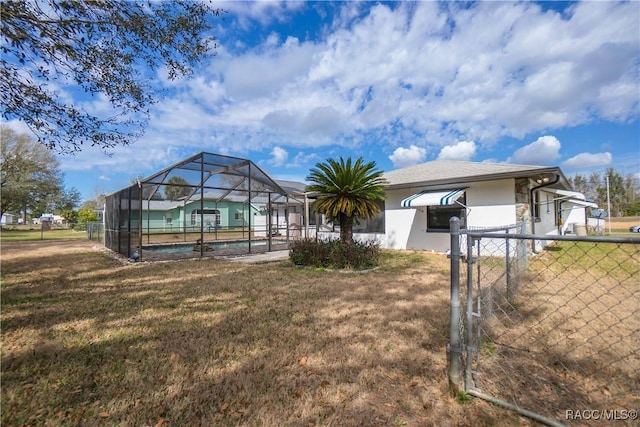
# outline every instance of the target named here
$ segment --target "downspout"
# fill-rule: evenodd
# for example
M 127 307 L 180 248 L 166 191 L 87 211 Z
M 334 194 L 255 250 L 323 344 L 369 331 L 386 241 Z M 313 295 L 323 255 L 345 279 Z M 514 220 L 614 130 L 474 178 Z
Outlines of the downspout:
M 537 204 L 537 200 L 534 201 L 534 191 L 538 190 L 541 188 L 546 187 L 552 185 L 556 183 L 560 180 L 560 176 L 556 173 L 555 179 L 550 181 L 546 183 L 541 184 L 531 189 L 530 192 L 531 207 L 530 208 L 532 220 L 531 223 L 531 231 L 535 236 L 535 224 L 536 220 L 535 211 L 535 205 Z M 536 249 L 535 240 L 531 240 L 532 244 L 532 252 L 536 254 L 539 252 Z

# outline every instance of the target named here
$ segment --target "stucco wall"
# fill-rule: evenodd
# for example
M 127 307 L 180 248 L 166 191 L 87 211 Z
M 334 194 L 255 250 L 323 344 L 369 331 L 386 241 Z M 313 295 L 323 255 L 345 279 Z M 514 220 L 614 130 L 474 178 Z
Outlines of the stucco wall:
M 440 252 L 446 252 L 450 246 L 450 237 L 448 232 L 427 232 L 427 207 L 407 208 L 401 208 L 401 201 L 411 195 L 427 189 L 422 187 L 415 187 L 410 189 L 392 190 L 387 191 L 386 208 L 385 236 L 381 240 L 381 245 L 386 248 L 397 249 L 409 249 L 430 250 Z M 472 183 L 445 188 L 428 188 L 434 191 L 466 187 L 467 225 L 471 227 L 490 227 L 514 224 L 519 221 L 516 217 L 515 196 L 515 184 L 513 179 L 506 179 L 486 182 Z
M 514 224 L 519 221 L 516 217 L 515 196 L 515 183 L 513 179 L 505 179 L 507 180 L 490 181 L 470 184 L 466 191 L 466 204 L 469 208 L 467 211 L 467 227 L 494 227 Z
M 426 212 L 423 208 L 415 209 L 401 208 L 401 201 L 405 198 L 417 192 L 412 190 L 394 190 L 386 192 L 385 209 L 385 234 L 381 242 L 381 247 L 392 249 L 425 249 L 420 245 L 424 245 L 423 241 L 426 228 Z
M 530 205 L 528 200 L 530 186 L 521 180 L 517 184 L 514 178 L 482 182 L 461 184 L 438 188 L 415 187 L 407 189 L 391 190 L 386 191 L 385 210 L 385 234 L 354 234 L 354 238 L 361 241 L 376 240 L 383 248 L 394 249 L 411 249 L 444 252 L 450 249 L 450 236 L 448 232 L 427 232 L 427 207 L 401 208 L 402 200 L 421 191 L 441 191 L 462 188 L 466 189 L 467 224 L 468 228 L 490 228 L 517 224 L 523 221 L 523 217 L 527 217 L 527 232 L 531 232 L 532 220 L 529 216 Z M 540 221 L 535 223 L 535 234 L 557 234 L 555 195 L 539 190 L 541 194 L 540 200 L 539 217 Z M 584 209 L 575 209 L 567 212 L 566 223 L 584 215 Z M 338 237 L 337 233 L 324 232 L 319 234 L 324 237 Z M 540 248 L 548 242 L 537 242 Z

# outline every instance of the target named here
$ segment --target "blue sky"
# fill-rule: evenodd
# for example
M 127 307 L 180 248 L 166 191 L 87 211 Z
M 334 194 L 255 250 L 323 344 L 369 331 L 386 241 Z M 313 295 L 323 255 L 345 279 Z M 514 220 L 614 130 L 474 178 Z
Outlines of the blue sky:
M 77 155 L 60 157 L 67 185 L 78 188 L 85 199 L 102 192 L 110 193 L 128 185 L 133 178 L 151 174 L 193 154 L 204 151 L 250 158 L 276 179 L 304 181 L 311 166 L 330 157 L 364 156 L 386 171 L 437 159 L 448 159 L 560 166 L 567 175 L 615 168 L 624 175 L 640 173 L 640 2 L 561 2 L 526 3 L 488 2 L 431 2 L 239 2 L 215 3 L 230 10 L 224 21 L 217 21 L 218 53 L 199 68 L 192 78 L 171 82 L 159 71 L 153 83 L 166 94 L 153 109 L 151 120 L 144 136 L 132 146 L 114 148 L 107 156 L 98 149 L 86 147 Z M 98 111 L 106 107 L 98 100 L 90 107 Z

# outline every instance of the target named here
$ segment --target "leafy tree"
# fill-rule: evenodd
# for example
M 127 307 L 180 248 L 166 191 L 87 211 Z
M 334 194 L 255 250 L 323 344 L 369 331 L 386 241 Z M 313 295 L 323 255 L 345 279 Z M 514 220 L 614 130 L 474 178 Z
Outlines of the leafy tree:
M 64 212 L 72 211 L 76 209 L 80 204 L 81 198 L 81 194 L 74 186 L 69 189 L 64 189 L 51 200 L 50 204 L 47 208 L 47 211 L 59 214 L 59 213 Z
M 84 223 L 94 221 L 98 221 L 99 219 L 98 215 L 96 213 L 93 209 L 87 208 L 83 208 L 79 210 L 77 214 L 77 218 L 79 222 Z
M 189 183 L 183 178 L 179 176 L 172 176 L 166 181 L 167 185 L 164 189 L 165 197 L 170 200 L 177 200 L 190 194 L 192 190 Z
M 630 216 L 640 216 L 640 199 L 637 199 L 631 203 L 627 205 L 625 212 L 625 215 Z
M 142 190 L 142 196 L 143 200 L 162 200 L 162 196 L 158 190 L 158 186 L 154 184 L 143 184 L 144 179 L 144 175 L 138 175 L 137 177 L 130 180 L 131 185 L 136 186 L 141 186 Z M 139 196 L 132 196 L 136 198 Z
M 639 202 L 640 193 L 637 185 L 640 178 L 630 174 L 625 177 L 624 181 L 626 206 L 628 211 L 629 207 L 635 203 Z M 627 213 L 627 215 L 637 215 L 635 214 L 631 214 Z
M 41 0 L 37 1 L 16 0 L 1 2 L 0 41 L 0 91 L 3 95 L 3 118 L 18 119 L 25 123 L 45 146 L 61 152 L 79 151 L 84 143 L 105 148 L 128 144 L 139 136 L 149 118 L 149 106 L 155 102 L 152 84 L 157 70 L 166 70 L 169 80 L 192 73 L 192 68 L 216 49 L 215 38 L 209 35 L 214 23 L 213 18 L 226 12 L 199 1 L 181 0 L 151 2 L 108 0 L 80 1 Z M 68 102 L 68 98 L 85 92 L 109 102 L 113 111 L 100 115 L 83 108 L 82 103 Z
M 612 168 L 608 168 L 604 175 L 609 177 L 609 199 L 611 207 L 610 216 L 622 216 L 626 207 L 626 190 L 624 184 L 624 180 L 622 176 Z M 603 201 L 603 205 L 606 206 L 607 200 L 607 189 L 606 184 L 598 188 L 598 192 L 599 196 L 598 199 Z
M 91 195 L 89 199 L 83 202 L 81 208 L 89 208 L 95 210 L 103 209 L 106 200 L 106 196 L 104 191 L 100 188 L 94 188 Z
M 640 195 L 638 192 L 637 178 L 630 174 L 623 178 L 622 175 L 613 168 L 609 168 L 603 173 L 593 172 L 587 181 L 583 176 L 577 174 L 569 180 L 572 183 L 574 190 L 581 192 L 590 200 L 595 200 L 601 208 L 607 208 L 607 176 L 609 179 L 609 197 L 611 205 L 611 216 L 632 215 L 636 215 L 638 208 L 637 200 Z
M 576 174 L 572 179 L 570 176 L 569 180 L 572 185 L 573 189 L 578 192 L 583 193 L 588 199 L 589 197 L 588 195 L 589 191 L 587 179 L 583 176 L 579 174 Z
M 384 186 L 386 182 L 382 176 L 383 172 L 376 169 L 376 162 L 365 163 L 361 157 L 353 163 L 351 157 L 345 161 L 341 156 L 339 161 L 330 158 L 324 163 L 317 163 L 306 179 L 313 184 L 308 187 L 308 191 L 319 193 L 313 204 L 313 208 L 316 212 L 325 214 L 330 221 L 340 223 L 340 240 L 349 245 L 353 245 L 353 225 L 358 218 L 367 219 L 373 218 L 380 210 L 380 206 L 375 202 L 385 199 Z
M 77 216 L 76 208 L 79 206 L 81 199 L 81 194 L 74 186 L 69 189 L 64 189 L 58 197 L 54 198 L 51 207 L 48 211 L 60 215 L 68 222 L 72 223 L 76 222 Z
M 45 211 L 63 192 L 63 176 L 59 169 L 59 163 L 54 154 L 25 134 L 19 134 L 4 125 L 0 130 L 0 170 L 2 189 L 2 196 L 0 200 L 0 219 L 5 212 L 17 213 L 22 212 L 24 221 L 28 212 L 37 216 Z
M 589 200 L 594 200 L 601 206 L 606 206 L 606 190 L 602 199 L 602 193 L 598 189 L 602 187 L 604 180 L 598 172 L 593 172 L 589 177 L 587 188 L 588 189 L 585 195 Z
M 78 220 L 78 212 L 75 210 L 63 210 L 59 212 L 58 212 L 64 219 L 67 223 L 75 224 Z

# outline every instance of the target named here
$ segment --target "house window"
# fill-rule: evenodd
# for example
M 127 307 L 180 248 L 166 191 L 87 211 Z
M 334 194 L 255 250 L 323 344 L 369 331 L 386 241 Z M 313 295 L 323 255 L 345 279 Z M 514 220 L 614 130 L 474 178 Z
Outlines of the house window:
M 380 211 L 374 218 L 366 219 L 358 218 L 358 223 L 354 222 L 352 229 L 353 233 L 376 233 L 385 234 L 385 206 L 384 201 L 376 201 L 376 203 L 379 207 Z M 333 232 L 340 232 L 340 226 L 338 222 L 331 223 Z M 323 224 L 325 220 L 323 216 L 319 223 L 319 224 Z
M 286 206 L 284 212 L 285 212 L 285 216 L 288 216 L 289 214 L 298 213 L 302 213 L 302 210 L 299 210 L 298 206 L 293 205 L 291 206 Z
M 549 214 L 550 212 L 550 206 L 551 202 L 550 201 L 550 197 L 548 193 L 546 193 L 546 213 Z
M 172 216 L 168 215 L 166 217 L 166 223 L 168 224 L 172 224 Z
M 466 208 L 458 205 L 451 206 L 427 206 L 427 231 L 432 232 L 449 232 L 450 228 L 450 219 L 455 216 L 460 219 L 460 228 L 462 229 L 466 228 Z
M 243 220 L 244 218 L 244 213 L 242 212 L 236 212 L 234 216 L 234 219 L 237 220 Z
M 198 224 L 198 218 L 202 213 L 203 219 L 205 224 L 211 225 L 213 221 L 215 225 L 221 225 L 220 216 L 220 212 L 216 209 L 208 209 L 202 210 L 198 209 L 196 210 L 192 210 L 191 215 L 191 225 L 195 225 Z
M 540 212 L 541 203 L 540 198 L 540 192 L 536 192 L 535 194 L 534 192 L 533 211 L 534 209 L 533 217 L 536 222 L 539 222 L 541 217 Z
M 309 216 L 309 220 L 308 225 L 313 226 L 317 225 L 315 224 L 320 224 L 320 222 L 318 222 L 318 215 L 312 212 L 310 212 Z
M 380 212 L 373 218 L 365 220 L 360 218 L 358 225 L 354 223 L 353 228 L 353 233 L 378 233 L 385 234 L 385 206 L 384 201 L 377 201 L 376 203 L 380 209 Z

